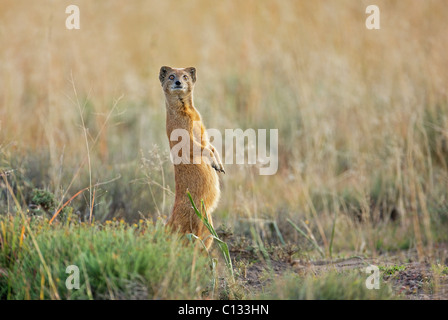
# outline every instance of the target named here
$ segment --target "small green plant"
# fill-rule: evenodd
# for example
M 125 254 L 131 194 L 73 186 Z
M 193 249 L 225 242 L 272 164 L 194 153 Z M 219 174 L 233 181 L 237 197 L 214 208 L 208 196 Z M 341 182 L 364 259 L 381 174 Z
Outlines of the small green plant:
M 398 272 L 403 271 L 407 268 L 403 265 L 394 265 L 392 266 L 379 266 L 379 270 L 382 271 L 384 276 L 391 276 Z
M 231 276 L 232 281 L 234 281 L 234 276 L 232 262 L 228 246 L 225 242 L 221 240 L 212 225 L 208 222 L 206 210 L 203 200 L 201 200 L 201 204 L 204 214 L 204 215 L 198 210 L 195 204 L 189 191 L 187 191 L 187 195 L 191 203 L 196 214 L 201 220 L 207 228 L 211 234 L 210 236 L 216 241 L 219 248 L 224 257 L 226 266 Z
M 28 212 L 34 215 L 41 215 L 44 213 L 52 216 L 56 210 L 57 204 L 54 194 L 49 191 L 41 189 L 33 189 L 31 196 L 31 202 L 29 207 Z M 65 206 L 61 208 L 61 213 L 60 218 L 64 219 L 70 216 L 74 211 L 73 207 L 69 206 Z
M 443 265 L 439 264 L 434 264 L 431 266 L 431 270 L 436 274 L 440 276 L 447 276 L 448 274 L 448 266 Z
M 48 213 L 49 211 L 55 207 L 55 202 L 54 195 L 50 192 L 46 190 L 39 189 L 35 189 L 32 191 L 31 200 L 32 204 L 37 207 L 35 211 L 39 211 L 41 209 Z

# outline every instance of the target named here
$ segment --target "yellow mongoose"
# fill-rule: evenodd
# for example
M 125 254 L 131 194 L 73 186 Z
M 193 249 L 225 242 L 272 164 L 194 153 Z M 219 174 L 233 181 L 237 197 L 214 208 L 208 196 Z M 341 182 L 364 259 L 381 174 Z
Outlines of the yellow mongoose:
M 226 173 L 218 153 L 210 143 L 199 113 L 193 103 L 193 91 L 196 80 L 196 69 L 192 67 L 188 68 L 174 68 L 163 66 L 160 70 L 159 79 L 166 97 L 166 128 L 171 151 L 177 143 L 172 136 L 173 131 L 180 129 L 187 133 L 189 155 L 181 153 L 172 155 L 183 157 L 184 161 L 178 163 L 174 162 L 175 178 L 175 200 L 172 212 L 168 220 L 167 225 L 183 233 L 192 233 L 205 240 L 205 244 L 208 249 L 214 239 L 207 237 L 210 233 L 194 212 L 186 193 L 188 189 L 196 205 L 200 209 L 202 199 L 205 205 L 209 221 L 213 226 L 211 214 L 215 209 L 219 200 L 220 194 L 219 178 L 217 172 Z

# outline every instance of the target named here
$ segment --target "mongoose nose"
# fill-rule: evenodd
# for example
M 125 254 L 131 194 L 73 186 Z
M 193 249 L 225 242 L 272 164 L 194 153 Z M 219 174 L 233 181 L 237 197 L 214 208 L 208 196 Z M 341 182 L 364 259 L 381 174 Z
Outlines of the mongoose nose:
M 176 81 L 175 83 L 177 86 L 181 85 L 181 82 L 180 81 Z

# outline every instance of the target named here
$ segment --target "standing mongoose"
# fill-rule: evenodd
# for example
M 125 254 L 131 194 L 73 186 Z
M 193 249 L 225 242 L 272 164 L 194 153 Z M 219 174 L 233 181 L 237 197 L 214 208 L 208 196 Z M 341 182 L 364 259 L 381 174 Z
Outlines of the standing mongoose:
M 219 154 L 210 143 L 199 113 L 193 103 L 193 91 L 196 80 L 196 71 L 195 67 L 183 68 L 173 68 L 164 66 L 160 68 L 159 78 L 166 98 L 166 129 L 171 151 L 178 142 L 173 140 L 172 134 L 174 130 L 179 129 L 184 132 L 188 133 L 189 153 L 182 154 L 182 150 L 173 156 L 183 157 L 183 161 L 177 164 L 174 160 L 175 184 L 175 200 L 173 209 L 167 223 L 173 229 L 185 234 L 192 233 L 204 240 L 208 249 L 213 241 L 207 229 L 194 212 L 187 194 L 188 189 L 198 209 L 201 209 L 201 199 L 205 205 L 208 220 L 213 226 L 211 214 L 215 209 L 219 200 L 220 194 L 219 178 L 217 172 L 225 173 Z

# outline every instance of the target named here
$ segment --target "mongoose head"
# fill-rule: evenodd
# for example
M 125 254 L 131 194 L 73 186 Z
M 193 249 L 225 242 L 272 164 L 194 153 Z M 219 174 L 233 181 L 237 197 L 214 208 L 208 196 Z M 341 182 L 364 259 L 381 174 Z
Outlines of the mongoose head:
M 163 66 L 160 70 L 159 77 L 165 95 L 175 95 L 181 97 L 189 95 L 193 92 L 194 85 L 196 81 L 196 70 L 194 67 L 184 68 L 172 68 L 167 66 Z

